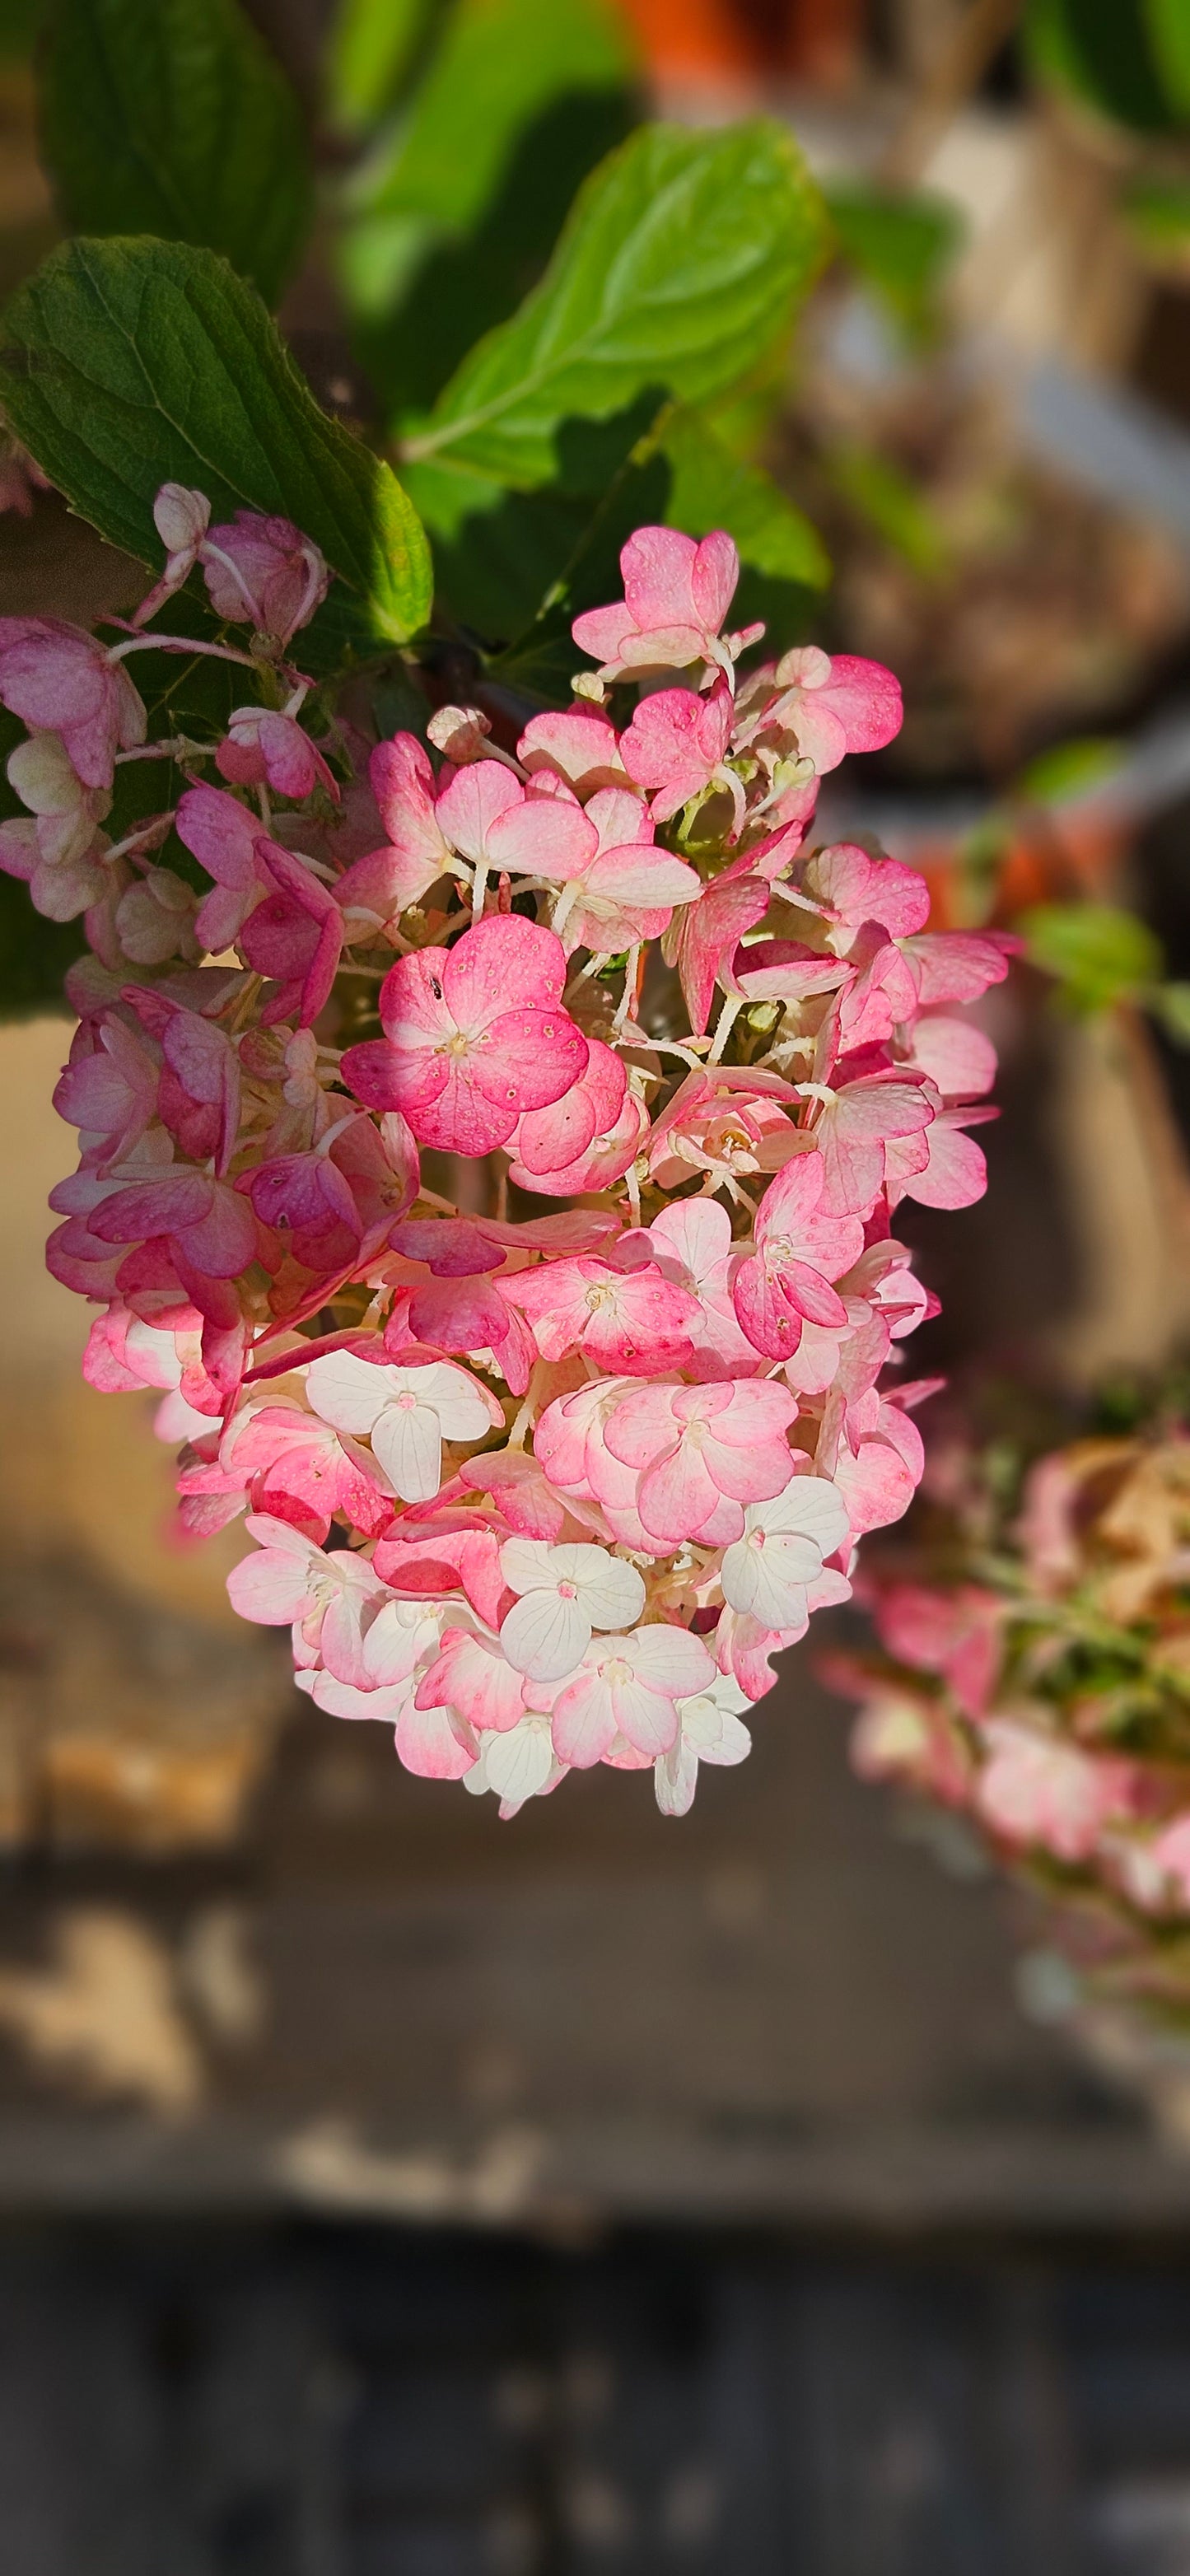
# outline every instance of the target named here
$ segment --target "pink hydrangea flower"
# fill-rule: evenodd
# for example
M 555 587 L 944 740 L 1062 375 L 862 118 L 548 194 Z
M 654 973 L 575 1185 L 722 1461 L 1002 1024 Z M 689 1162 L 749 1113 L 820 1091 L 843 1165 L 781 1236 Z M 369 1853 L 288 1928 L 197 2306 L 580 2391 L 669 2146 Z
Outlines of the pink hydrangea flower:
M 674 907 L 692 903 L 699 894 L 699 879 L 692 868 L 655 844 L 653 820 L 638 798 L 625 791 L 603 789 L 591 797 L 583 819 L 593 837 L 583 860 L 547 872 L 563 876 L 564 892 L 554 911 L 554 925 L 569 954 L 578 946 L 606 953 L 660 936 L 670 925 Z
M 256 1226 L 251 1210 L 236 1192 L 196 1168 L 182 1168 L 152 1180 L 134 1181 L 104 1197 L 88 1220 L 92 1234 L 102 1243 L 123 1248 L 161 1242 L 178 1280 L 200 1310 L 222 1320 L 229 1312 L 228 1298 L 219 1294 L 220 1284 L 236 1279 L 256 1254 Z
M 870 752 L 884 747 L 900 731 L 903 710 L 900 687 L 893 674 L 877 663 L 846 655 L 830 657 L 815 646 L 801 646 L 786 654 L 776 667 L 776 685 L 784 693 L 782 713 L 795 729 L 800 753 L 812 760 L 818 773 L 835 769 L 848 752 Z
M 297 630 L 307 624 L 326 594 L 331 576 L 322 552 L 286 518 L 240 510 L 233 521 L 208 528 L 196 549 L 215 614 L 234 623 L 250 622 L 255 630 L 283 647 Z
M 745 1532 L 725 1553 L 722 1570 L 723 1595 L 731 1608 L 770 1629 L 796 1631 L 805 1627 L 808 1589 L 822 1573 L 824 1560 L 846 1545 L 849 1535 L 848 1512 L 835 1483 L 809 1474 L 795 1477 L 775 1499 L 750 1503 L 745 1511 Z
M 538 1109 L 560 1099 L 585 1070 L 588 1044 L 561 1006 L 566 960 L 554 933 L 514 916 L 488 918 L 465 933 L 453 950 L 429 949 L 399 960 L 387 976 L 380 999 L 385 1038 L 349 1049 L 343 1059 L 344 1075 L 365 1106 L 401 1110 L 420 1143 L 477 1155 L 508 1139 L 523 1111 Z
M 369 760 L 369 780 L 388 839 L 387 845 L 357 857 L 339 881 L 336 896 L 349 923 L 366 933 L 371 929 L 387 933 L 398 924 L 403 911 L 420 902 L 435 881 L 452 868 L 454 857 L 437 818 L 433 772 L 427 755 L 416 738 L 404 732 L 376 746 Z
M 698 542 L 666 527 L 645 527 L 628 540 L 619 557 L 626 595 L 621 603 L 581 614 L 572 625 L 573 640 L 600 664 L 600 679 L 643 676 L 703 660 L 714 663 L 729 659 L 718 638 L 739 578 L 739 558 L 733 541 L 721 531 Z
M 373 1452 L 398 1494 L 409 1503 L 430 1499 L 439 1491 L 442 1441 L 475 1441 L 504 1421 L 498 1403 L 474 1378 L 451 1362 L 435 1361 L 407 1367 L 375 1363 L 343 1350 L 313 1360 L 306 1375 L 307 1396 L 315 1411 L 338 1431 L 370 1439 Z
M 196 916 L 195 929 L 204 946 L 216 952 L 228 946 L 238 935 L 253 908 L 276 891 L 259 846 L 263 838 L 259 823 L 234 796 L 199 783 L 183 792 L 175 821 L 180 840 L 215 881 L 214 891 L 204 898 Z
M 900 1341 L 934 1306 L 891 1227 L 901 1205 L 961 1206 L 980 1194 L 992 1048 L 958 1013 L 1005 973 L 1010 944 L 994 933 L 931 933 L 922 877 L 853 844 L 813 845 L 817 773 L 894 732 L 900 695 L 880 666 L 802 649 L 736 683 L 745 635 L 724 632 L 738 565 L 730 538 L 641 529 L 624 550 L 625 599 L 575 623 L 601 674 L 526 723 L 513 752 L 508 703 L 489 681 L 385 743 L 366 740 L 367 698 L 327 707 L 316 742 L 302 718 L 311 684 L 281 659 L 327 590 L 323 556 L 290 522 L 247 511 L 215 528 L 204 494 L 167 484 L 155 504 L 166 569 L 113 647 L 52 619 L 0 621 L 0 696 L 32 729 L 9 766 L 27 817 L 0 828 L 0 860 L 53 919 L 81 918 L 88 951 L 68 979 L 81 1023 L 55 1097 L 79 1132 L 79 1168 L 53 1191 L 52 1273 L 102 1308 L 85 1363 L 95 1385 L 159 1390 L 162 1431 L 180 1440 L 182 1526 L 198 1535 L 244 1519 L 256 1552 L 231 1580 L 245 1616 L 291 1626 L 299 1683 L 326 1717 L 386 1722 L 407 1769 L 494 1795 L 507 1816 L 592 1763 L 651 1773 L 663 1813 L 688 1809 L 700 1762 L 733 1764 L 749 1749 L 740 1714 L 772 1688 L 775 1658 L 823 1607 L 846 1599 L 855 1541 L 901 1515 L 924 1472 L 913 1408 L 930 1389 L 892 1376 Z M 170 795 L 179 758 L 191 771 L 176 804 L 105 840 L 116 760 L 140 757 L 146 719 L 123 662 L 148 644 L 232 663 L 238 703 L 219 740 L 143 743 Z M 235 642 L 143 631 L 197 571 Z M 976 1698 L 989 1638 L 977 1617 L 935 1640 L 943 1686 Z M 169 856 L 173 828 L 206 882 Z M 533 1220 L 510 1190 L 556 1204 Z
M 847 1325 L 846 1308 L 832 1284 L 847 1272 L 863 1250 L 863 1228 L 858 1216 L 825 1213 L 826 1170 L 820 1154 L 803 1154 L 787 1163 L 764 1197 L 755 1230 L 755 1251 L 739 1265 L 732 1288 L 737 1321 L 755 1349 L 772 1358 L 784 1358 L 796 1349 L 803 1321 L 829 1328 Z
M 261 1010 L 261 1025 L 267 1027 L 296 1016 L 301 1026 L 311 1026 L 330 997 L 343 948 L 344 922 L 338 902 L 301 859 L 263 835 L 255 844 L 256 863 L 273 889 L 251 912 L 240 934 L 241 954 L 256 971 L 276 981 L 277 991 Z
M 678 1733 L 677 1703 L 714 1682 L 714 1663 L 704 1644 L 689 1631 L 664 1624 L 636 1630 L 625 1636 L 594 1638 L 580 1659 L 578 1674 L 561 1688 L 553 1709 L 552 1740 L 558 1759 L 581 1769 L 603 1759 L 619 1738 L 650 1760 L 671 1750 Z
M 548 710 L 530 719 L 517 745 L 517 759 L 529 776 L 547 770 L 570 786 L 583 799 L 600 789 L 626 786 L 627 779 L 619 750 L 619 737 L 610 720 L 591 707 L 580 703 L 566 710 Z
M 1014 1844 L 1037 1843 L 1069 1863 L 1085 1859 L 1095 1850 L 1109 1820 L 1129 1811 L 1130 1765 L 1118 1759 L 1087 1754 L 1056 1738 L 1048 1738 L 1027 1727 L 996 1718 L 985 1729 L 991 1755 L 979 1775 L 976 1790 L 977 1807 L 990 1827 Z
M 292 717 L 255 706 L 234 710 L 228 720 L 228 730 L 215 755 L 220 774 L 232 784 L 254 787 L 266 784 L 278 794 L 297 801 L 308 796 L 318 784 L 337 800 L 338 788 L 326 760 L 299 723 Z
M 651 811 L 655 825 L 671 819 L 713 782 L 724 784 L 736 803 L 739 784 L 723 765 L 732 730 L 733 704 L 729 683 L 722 679 L 708 698 L 683 689 L 663 690 L 643 698 L 621 740 L 621 755 L 629 775 L 641 789 L 651 792 Z
M 692 1541 L 712 1546 L 726 1545 L 743 1536 L 745 1504 L 781 1494 L 794 1472 L 785 1432 L 798 1413 L 797 1399 L 786 1388 L 768 1380 L 710 1382 L 694 1387 L 656 1384 L 644 1387 L 618 1405 L 604 1432 L 604 1445 L 615 1459 L 639 1472 L 635 1506 L 649 1535 L 669 1548 Z
M 798 1133 L 788 1113 L 797 1100 L 795 1088 L 780 1076 L 764 1068 L 719 1065 L 691 1073 L 679 1087 L 663 1115 L 653 1123 L 649 1146 L 649 1173 L 661 1189 L 677 1187 L 694 1170 L 705 1171 L 729 1187 L 733 1178 L 778 1170 L 799 1148 Z
M 146 741 L 147 719 L 144 704 L 123 667 L 94 637 L 58 618 L 15 617 L 0 619 L 0 702 L 35 731 L 57 735 L 82 785 L 89 790 L 111 789 L 116 750 L 132 748 Z
M 625 1274 L 597 1259 L 584 1257 L 554 1263 L 519 1275 L 506 1283 L 504 1295 L 523 1312 L 544 1358 L 557 1361 L 576 1350 L 603 1369 L 646 1377 L 682 1365 L 690 1357 L 697 1312 L 694 1298 L 665 1278 L 654 1263 Z

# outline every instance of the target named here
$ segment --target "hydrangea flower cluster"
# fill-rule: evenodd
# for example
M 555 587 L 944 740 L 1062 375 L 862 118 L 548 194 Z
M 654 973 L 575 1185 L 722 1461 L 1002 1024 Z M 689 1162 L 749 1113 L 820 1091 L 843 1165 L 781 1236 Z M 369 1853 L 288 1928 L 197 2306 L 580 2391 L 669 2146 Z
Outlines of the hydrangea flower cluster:
M 587 668 L 568 705 L 503 728 L 476 706 L 438 706 L 419 735 L 369 741 L 293 667 L 292 645 L 327 591 L 327 566 L 295 526 L 248 513 L 215 527 L 203 495 L 166 485 L 156 503 L 166 569 L 114 644 L 50 619 L 0 620 L 0 698 L 30 729 L 9 770 L 29 817 L 0 828 L 0 861 L 54 920 L 82 918 L 89 950 L 68 979 L 80 1023 L 55 1103 L 81 1133 L 79 1170 L 56 1191 L 50 1270 L 100 1307 L 84 1365 L 96 1387 L 164 1389 L 160 1430 L 179 1440 L 182 1521 L 198 1534 L 243 1515 L 256 1547 L 230 1578 L 243 1616 L 292 1626 L 298 1684 L 333 1715 L 383 1720 L 410 1770 L 495 1794 L 506 1816 L 577 1768 L 651 1769 L 665 1813 L 689 1807 L 699 1763 L 735 1764 L 750 1743 L 742 1719 L 817 1606 L 846 1599 L 856 1539 L 904 1511 L 923 1469 L 913 1387 L 889 1369 L 930 1302 L 893 1227 L 902 1200 L 960 1208 L 980 1195 L 992 1048 L 955 1010 L 1005 974 L 1003 941 L 928 930 L 924 881 L 893 859 L 812 839 L 817 782 L 847 754 L 887 744 L 901 721 L 898 684 L 878 665 L 805 647 L 740 673 L 763 630 L 724 631 L 739 568 L 732 540 L 642 527 L 623 550 L 624 598 L 574 621 Z M 211 653 L 252 672 L 256 691 L 214 743 L 153 744 L 128 664 L 143 650 Z M 113 841 L 104 831 L 118 765 L 169 751 L 188 779 L 176 805 Z M 199 645 L 146 624 L 199 578 L 228 640 Z
M 1086 1438 L 1037 1460 L 1025 1479 L 1014 1518 L 975 1453 L 954 1452 L 946 1465 L 947 1515 L 918 1580 L 864 1571 L 882 1652 L 823 1658 L 828 1677 L 862 1704 L 852 1751 L 861 1774 L 896 1781 L 970 1818 L 1002 1858 L 1022 1868 L 1051 1895 L 1074 1905 L 1075 1955 L 1119 1992 L 1186 2007 L 1190 1999 L 1185 1927 L 1190 1916 L 1190 1433 L 1184 1420 L 1158 1416 L 1128 1437 Z

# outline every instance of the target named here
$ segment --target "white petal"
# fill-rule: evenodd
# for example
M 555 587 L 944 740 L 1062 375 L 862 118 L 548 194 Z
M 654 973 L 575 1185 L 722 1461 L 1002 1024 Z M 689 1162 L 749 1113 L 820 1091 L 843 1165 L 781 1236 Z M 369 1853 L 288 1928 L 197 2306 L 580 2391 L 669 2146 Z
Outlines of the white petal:
M 433 1499 L 438 1492 L 441 1474 L 441 1433 L 437 1411 L 419 1404 L 408 1408 L 392 1404 L 383 1411 L 373 1427 L 373 1449 L 399 1496 L 411 1502 Z
M 555 1681 L 570 1676 L 591 1640 L 591 1623 L 582 1604 L 575 1598 L 564 1598 L 556 1591 L 532 1590 L 519 1599 L 505 1619 L 499 1635 L 508 1663 L 536 1681 Z
M 691 1746 L 699 1758 L 708 1758 L 721 1739 L 725 1715 L 711 1690 L 682 1699 L 678 1708 L 682 1739 Z
M 736 1716 L 723 1714 L 720 1734 L 716 1745 L 702 1752 L 700 1758 L 720 1767 L 732 1767 L 746 1759 L 751 1750 L 751 1737 L 749 1731 Z
M 721 1580 L 725 1599 L 735 1611 L 754 1616 L 768 1629 L 801 1628 L 806 1620 L 805 1584 L 789 1574 L 781 1540 L 770 1539 L 762 1551 L 745 1539 L 728 1548 L 722 1561 Z
M 310 1364 L 306 1378 L 307 1397 L 316 1414 L 337 1429 L 356 1434 L 368 1434 L 381 1411 L 392 1398 L 391 1370 L 374 1365 L 347 1350 L 323 1354 Z
M 484 1767 L 487 1784 L 505 1801 L 518 1803 L 537 1794 L 549 1778 L 554 1766 L 548 1728 L 523 1723 L 505 1734 L 489 1737 L 485 1750 Z
M 444 1437 L 454 1440 L 481 1438 L 503 1416 L 492 1405 L 479 1385 L 467 1372 L 448 1363 L 434 1363 L 418 1369 L 400 1372 L 420 1402 L 432 1407 L 438 1417 Z
M 412 1682 L 370 1691 L 365 1691 L 338 1681 L 329 1672 L 319 1671 L 313 1678 L 312 1695 L 316 1704 L 326 1712 L 343 1718 L 380 1720 L 393 1724 L 412 1694 Z
M 631 1627 L 645 1606 L 645 1586 L 637 1568 L 601 1548 L 578 1544 L 552 1550 L 560 1579 L 576 1582 L 581 1603 L 593 1628 L 611 1630 Z
M 676 1710 L 670 1698 L 643 1681 L 630 1681 L 615 1686 L 612 1693 L 614 1713 L 620 1730 L 636 1750 L 652 1757 L 669 1751 L 679 1737 Z
M 714 1681 L 715 1667 L 705 1644 L 688 1630 L 669 1623 L 646 1626 L 630 1639 L 630 1659 L 634 1670 L 653 1687 L 676 1699 L 708 1687 Z
M 697 1780 L 698 1758 L 680 1737 L 669 1752 L 659 1757 L 654 1765 L 655 1792 L 658 1806 L 663 1814 L 678 1817 L 687 1814 L 693 1801 Z
M 839 1488 L 830 1480 L 813 1476 L 795 1476 L 775 1501 L 749 1506 L 746 1516 L 747 1526 L 782 1534 L 799 1535 L 814 1540 L 822 1557 L 828 1556 L 844 1543 L 849 1533 L 848 1515 Z
M 378 1685 L 404 1682 L 414 1671 L 421 1657 L 437 1648 L 440 1624 L 423 1601 L 392 1601 L 385 1603 L 364 1635 L 362 1650 L 363 1665 Z
M 541 1589 L 554 1589 L 558 1578 L 552 1559 L 558 1554 L 546 1541 L 518 1538 L 503 1543 L 500 1553 L 501 1570 L 508 1587 L 518 1594 Z

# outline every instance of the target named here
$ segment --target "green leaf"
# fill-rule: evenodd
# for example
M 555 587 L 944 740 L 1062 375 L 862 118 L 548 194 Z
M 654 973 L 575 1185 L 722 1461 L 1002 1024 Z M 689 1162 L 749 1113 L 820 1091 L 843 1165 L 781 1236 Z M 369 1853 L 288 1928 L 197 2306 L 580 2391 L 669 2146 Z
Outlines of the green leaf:
M 950 200 L 927 192 L 906 193 L 859 182 L 837 182 L 826 187 L 826 201 L 842 251 L 914 339 L 929 339 L 939 327 L 938 290 L 963 240 L 965 227 L 961 213 Z
M 1106 905 L 1075 903 L 1035 907 L 1020 920 L 1029 962 L 1059 980 L 1067 1001 L 1076 1009 L 1092 1012 L 1140 994 L 1161 981 L 1164 966 L 1162 946 L 1151 930 L 1134 913 Z
M 349 622 L 334 588 L 320 619 L 337 634 L 348 621 L 360 650 L 407 640 L 429 613 L 430 567 L 425 535 L 412 504 L 387 465 L 320 411 L 257 294 L 209 250 L 151 241 L 80 241 L 61 245 L 7 307 L 0 349 L 0 397 L 14 432 L 77 511 L 110 541 L 155 567 L 162 559 L 151 508 L 159 484 L 170 478 L 206 492 L 218 521 L 241 507 L 283 513 L 315 540 L 355 597 Z
M 28 1017 L 39 1012 L 68 1010 L 62 988 L 66 972 L 85 947 L 81 921 L 58 925 L 35 912 L 26 883 L 0 872 L 0 1021 Z M 18 743 L 25 739 L 26 727 L 0 707 L 0 820 L 25 816 L 27 812 L 6 778 L 6 762 Z
M 941 578 L 948 569 L 948 553 L 943 533 L 923 493 L 891 459 L 870 448 L 857 444 L 835 446 L 825 460 L 832 481 L 850 507 L 925 581 Z
M 1185 0 L 1029 0 L 1024 23 L 1028 51 L 1037 77 L 1110 121 L 1145 132 L 1175 131 L 1184 125 L 1190 104 L 1190 39 Z
M 582 188 L 545 277 L 512 320 L 489 333 L 449 382 L 429 419 L 405 437 L 405 458 L 488 476 L 528 491 L 557 478 L 562 425 L 575 419 L 607 421 L 652 388 L 694 401 L 727 390 L 768 349 L 814 275 L 824 243 L 821 203 L 791 137 L 775 124 L 759 120 L 712 132 L 646 125 L 601 166 Z
M 657 443 L 673 470 L 664 523 L 699 539 L 719 528 L 726 529 L 736 543 L 743 564 L 770 578 L 819 590 L 830 580 L 830 562 L 818 533 L 764 469 L 736 457 L 708 423 L 690 408 L 678 407 L 669 415 Z
M 1123 192 L 1123 206 L 1130 229 L 1142 249 L 1151 256 L 1183 265 L 1190 259 L 1190 179 L 1138 176 L 1127 183 Z
M 1146 0 L 1146 17 L 1149 40 L 1163 93 L 1183 123 L 1190 114 L 1190 16 L 1184 0 Z
M 41 141 L 64 221 L 72 231 L 97 236 L 145 233 L 219 250 L 272 301 L 276 299 L 302 247 L 312 208 L 312 185 L 300 111 L 288 80 L 236 0 L 50 0 L 41 52 Z
M 326 49 L 325 66 L 329 106 L 335 122 L 345 131 L 359 133 L 380 120 L 391 107 L 436 15 L 435 0 L 342 0 Z
M 640 524 L 667 524 L 697 538 L 723 527 L 732 535 L 740 552 L 742 579 L 731 614 L 736 625 L 764 619 L 770 642 L 778 648 L 803 633 L 809 599 L 829 576 L 829 563 L 816 531 L 764 471 L 737 459 L 700 415 L 682 406 L 668 406 L 609 485 L 596 509 L 588 507 L 573 534 L 568 560 L 560 554 L 552 582 L 539 590 L 541 604 L 528 630 L 492 666 L 497 677 L 543 698 L 565 692 L 580 657 L 571 635 L 571 622 L 582 610 L 611 600 L 620 592 L 619 550 L 632 530 Z M 537 512 L 550 495 L 505 497 L 525 516 Z
M 609 0 L 489 0 L 456 0 L 441 47 L 410 106 L 352 184 L 339 254 L 341 278 L 355 318 L 358 352 L 391 417 L 426 410 L 479 336 L 512 313 L 541 274 L 580 180 L 634 127 L 639 114 L 625 22 Z
M 347 299 L 358 320 L 361 356 L 391 414 L 427 408 L 480 334 L 512 313 L 544 268 L 579 182 L 636 123 L 635 64 L 624 19 L 606 0 L 456 0 L 440 47 L 408 108 L 351 183 L 338 261 Z
M 437 596 L 451 613 L 491 646 L 523 629 L 579 544 L 591 513 L 592 503 L 551 490 L 529 495 L 512 492 L 490 478 L 454 472 L 431 463 L 408 470 L 408 478 L 418 506 L 433 532 Z
M 622 18 L 603 0 L 514 0 L 457 0 L 437 53 L 407 113 L 358 176 L 351 191 L 352 203 L 375 218 L 410 218 L 439 233 L 462 234 L 472 229 L 500 182 L 518 138 L 544 107 L 570 92 L 616 90 L 632 80 L 636 67 Z
M 1035 805 L 1057 805 L 1091 792 L 1117 771 L 1124 757 L 1125 746 L 1111 738 L 1088 736 L 1067 741 L 1038 755 L 1020 773 L 1013 787 L 1013 797 Z
M 82 952 L 85 944 L 79 923 L 58 924 L 45 919 L 33 909 L 25 883 L 0 874 L 0 1022 L 51 1012 L 68 1012 L 63 990 L 64 975 Z
M 1170 1039 L 1180 1046 L 1190 1046 L 1190 983 L 1172 981 L 1158 985 L 1146 997 L 1148 1009 Z

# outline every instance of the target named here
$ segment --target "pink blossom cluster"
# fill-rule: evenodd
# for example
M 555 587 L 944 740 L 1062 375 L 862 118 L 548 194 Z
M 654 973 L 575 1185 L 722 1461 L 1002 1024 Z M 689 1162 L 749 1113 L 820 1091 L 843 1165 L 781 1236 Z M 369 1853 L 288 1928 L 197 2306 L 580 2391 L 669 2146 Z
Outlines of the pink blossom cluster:
M 804 647 L 740 673 L 762 630 L 724 631 L 739 568 L 731 539 L 641 528 L 623 550 L 624 599 L 575 620 L 575 642 L 591 658 L 566 708 L 527 713 L 518 731 L 474 706 L 438 706 L 423 731 L 374 741 L 312 689 L 289 656 L 327 588 L 326 564 L 294 526 L 248 513 L 215 527 L 204 496 L 167 485 L 156 504 L 166 571 L 113 644 L 51 619 L 0 620 L 0 698 L 30 729 L 8 770 L 29 817 L 0 827 L 0 861 L 54 920 L 81 918 L 89 950 L 68 979 L 79 1025 L 55 1103 L 81 1133 L 78 1171 L 55 1192 L 50 1270 L 99 1307 L 85 1368 L 96 1387 L 163 1389 L 160 1430 L 181 1443 L 181 1518 L 197 1534 L 244 1515 L 255 1548 L 230 1579 L 246 1618 L 292 1625 L 298 1682 L 325 1711 L 389 1723 L 409 1769 L 493 1793 L 507 1815 L 578 1767 L 651 1768 L 664 1812 L 688 1808 L 700 1762 L 735 1764 L 749 1749 L 743 1717 L 816 1607 L 846 1599 L 855 1541 L 904 1512 L 924 1464 L 899 1343 L 932 1306 L 893 1224 L 902 1201 L 958 1209 L 980 1195 L 992 1047 L 957 1011 L 1005 974 L 1003 942 L 929 930 L 924 880 L 889 857 L 812 837 L 818 780 L 846 755 L 886 745 L 901 721 L 898 685 L 881 666 Z M 143 650 L 212 652 L 253 677 L 216 741 L 155 744 L 128 664 Z M 187 778 L 175 804 L 111 837 L 104 829 L 123 766 L 167 751 Z M 144 622 L 201 579 L 228 641 L 199 647 Z
M 1184 1422 L 1158 1415 L 1131 1436 L 1083 1439 L 1038 1459 L 1025 1478 L 1015 1514 L 992 1505 L 977 1453 L 956 1452 L 945 1464 L 945 1516 L 922 1563 L 864 1574 L 880 1651 L 823 1658 L 828 1677 L 862 1704 L 852 1751 L 862 1775 L 899 1781 L 934 1802 L 965 1812 L 1004 1858 L 1028 1870 L 1051 1893 L 1088 1905 L 1097 1933 L 1083 1946 L 1084 1962 L 1110 1961 L 1114 1988 L 1187 2003 L 1185 1945 L 1168 1936 L 1190 1913 L 1190 1442 Z

